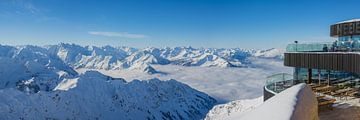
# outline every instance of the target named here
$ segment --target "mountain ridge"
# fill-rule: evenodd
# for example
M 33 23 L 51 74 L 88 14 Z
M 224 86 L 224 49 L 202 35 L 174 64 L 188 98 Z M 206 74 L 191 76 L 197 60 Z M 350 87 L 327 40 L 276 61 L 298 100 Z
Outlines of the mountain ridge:
M 250 57 L 273 58 L 278 59 L 282 59 L 283 50 L 273 48 L 264 50 L 233 48 L 203 48 L 181 47 L 177 47 L 169 48 L 171 47 L 159 48 L 151 47 L 140 49 L 129 47 L 119 47 L 105 46 L 101 47 L 91 46 L 87 46 L 83 47 L 79 45 L 62 43 L 57 45 L 48 45 L 46 48 L 52 51 L 52 55 L 57 55 L 66 63 L 75 68 L 103 69 L 108 70 L 114 70 L 134 68 L 138 65 L 144 64 L 144 65 L 148 66 L 144 68 L 154 68 L 150 65 L 164 65 L 171 64 L 185 66 L 193 66 L 216 67 L 245 67 L 252 63 L 247 59 Z M 143 70 L 142 68 L 138 68 L 139 70 Z M 152 72 L 148 73 L 152 75 Z
M 48 48 L 33 46 L 21 46 L 13 47 L 0 45 L 0 68 L 0 101 L 0 119 L 120 119 L 200 119 L 204 118 L 206 114 L 215 104 L 216 100 L 208 95 L 192 88 L 187 85 L 172 79 L 163 81 L 158 79 L 136 80 L 128 82 L 121 78 L 115 78 L 104 75 L 97 71 L 87 71 L 84 73 L 78 74 L 73 68 L 69 66 L 70 62 L 66 55 L 63 60 L 61 57 L 54 53 L 54 49 L 49 50 Z M 145 64 L 139 68 L 144 68 L 148 72 L 157 72 L 150 68 Z

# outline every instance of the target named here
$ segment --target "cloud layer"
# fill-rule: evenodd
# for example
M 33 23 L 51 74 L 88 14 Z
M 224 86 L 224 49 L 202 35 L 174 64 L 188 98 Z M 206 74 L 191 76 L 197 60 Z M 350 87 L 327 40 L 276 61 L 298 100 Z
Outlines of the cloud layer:
M 125 32 L 112 32 L 96 31 L 89 31 L 88 33 L 92 35 L 104 36 L 109 37 L 115 37 L 130 38 L 147 38 L 148 36 L 141 34 L 132 34 Z

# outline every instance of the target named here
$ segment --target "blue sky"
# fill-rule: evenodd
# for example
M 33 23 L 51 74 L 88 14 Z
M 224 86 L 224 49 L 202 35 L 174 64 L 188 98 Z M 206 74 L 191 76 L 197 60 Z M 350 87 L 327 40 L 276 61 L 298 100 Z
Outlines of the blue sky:
M 209 47 L 224 48 L 232 48 L 236 47 L 245 48 L 283 48 L 289 43 L 295 40 L 302 42 L 321 41 L 330 41 L 333 39 L 329 37 L 329 26 L 334 23 L 344 20 L 356 18 L 360 18 L 359 9 L 360 1 L 331 0 L 218 0 L 111 0 L 0 0 L 0 44 L 18 45 L 31 44 L 36 45 L 57 44 L 61 42 L 68 43 L 74 43 L 84 45 L 98 45 L 129 46 L 141 48 L 150 46 L 154 47 L 177 46 Z

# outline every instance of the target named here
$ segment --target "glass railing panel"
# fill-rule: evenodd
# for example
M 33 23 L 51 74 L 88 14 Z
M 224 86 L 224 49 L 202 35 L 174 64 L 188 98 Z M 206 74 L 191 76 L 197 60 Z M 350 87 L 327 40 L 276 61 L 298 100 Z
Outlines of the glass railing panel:
M 275 93 L 278 93 L 294 85 L 293 77 L 294 76 L 286 73 L 279 73 L 281 74 L 277 74 L 267 77 L 266 84 L 265 86 L 267 90 Z
M 315 52 L 326 51 L 331 48 L 332 48 L 333 43 L 331 42 L 321 42 L 317 43 L 303 43 L 299 44 L 301 43 L 295 44 L 296 43 L 290 44 L 286 47 L 286 51 L 289 52 L 310 52 L 314 51 Z
M 272 83 L 284 81 L 291 80 L 293 79 L 293 75 L 292 75 L 285 73 L 281 73 L 273 75 L 267 77 L 267 82 L 266 80 L 267 84 L 272 84 Z

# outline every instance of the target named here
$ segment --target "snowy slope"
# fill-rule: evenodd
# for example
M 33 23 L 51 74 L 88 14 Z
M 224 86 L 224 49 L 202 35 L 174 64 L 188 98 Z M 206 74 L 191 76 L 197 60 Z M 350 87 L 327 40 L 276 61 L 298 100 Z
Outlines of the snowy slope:
M 266 101 L 258 107 L 250 111 L 243 114 L 234 114 L 227 119 L 232 120 L 261 120 L 265 119 L 276 120 L 314 120 L 318 119 L 318 103 L 315 95 L 312 91 L 310 87 L 303 83 L 291 87 L 291 88 L 287 89 L 271 98 Z
M 128 69 L 130 70 L 134 70 L 139 71 L 150 74 L 160 73 L 164 73 L 162 72 L 160 72 L 156 70 L 154 69 L 156 68 L 154 68 L 149 64 L 145 62 L 139 62 L 134 64 Z
M 212 110 L 211 109 L 204 120 L 265 120 L 263 119 L 272 120 L 314 120 L 318 119 L 318 107 L 316 98 L 310 87 L 309 87 L 304 84 L 298 84 L 276 95 L 268 100 L 264 102 L 263 101 L 262 97 L 251 100 L 239 100 L 230 102 L 226 104 L 220 105 L 215 106 Z
M 56 56 L 52 56 L 48 54 L 46 49 L 40 47 L 32 46 L 18 46 L 20 47 L 2 46 L 0 44 L 0 50 L 2 50 L 0 57 L 0 89 L 7 88 L 16 88 L 24 92 L 31 93 L 36 93 L 40 91 L 50 91 L 60 82 L 63 77 L 69 77 L 78 75 L 75 71 L 64 63 Z
M 255 99 L 249 99 L 232 101 L 228 103 L 224 104 L 217 105 L 212 108 L 206 116 L 205 120 L 225 120 L 229 119 L 229 117 L 235 114 L 242 114 L 246 112 L 250 111 L 254 109 L 263 103 L 263 98 L 262 96 Z
M 69 66 L 70 62 L 66 62 L 76 58 L 68 57 L 76 54 L 68 51 L 64 52 L 59 56 L 55 49 L 50 47 L 24 46 L 19 46 L 15 47 L 9 46 L 0 46 L 0 84 L 0 119 L 200 119 L 204 118 L 206 114 L 215 104 L 216 100 L 209 96 L 175 80 L 161 80 L 157 79 L 143 80 L 134 80 L 127 82 L 121 78 L 115 78 L 107 76 L 95 71 L 88 71 L 80 75 Z M 157 72 L 145 62 L 138 62 L 143 64 L 134 64 L 128 69 L 139 69 L 146 72 Z M 76 45 L 75 48 L 80 48 Z
M 272 58 L 283 59 L 284 55 L 283 57 L 283 53 L 285 52 L 284 50 L 272 48 L 272 49 L 263 50 L 259 50 L 254 53 L 254 56 L 258 57 L 267 58 Z
M 1 107 L 0 112 L 0 119 L 87 119 L 202 119 L 215 103 L 216 101 L 209 96 L 175 80 L 161 81 L 157 79 L 145 80 L 141 81 L 137 80 L 130 82 L 125 82 L 124 80 L 112 78 L 92 70 L 72 79 L 65 79 L 51 92 L 42 92 L 30 95 L 24 93 L 12 88 L 0 90 Z
M 47 46 L 52 55 L 56 55 L 60 57 L 62 60 L 75 68 L 82 68 L 103 69 L 111 69 L 115 67 L 113 66 L 118 66 L 120 60 L 121 60 L 125 59 L 128 55 L 128 53 L 132 53 L 134 51 L 130 48 L 116 48 L 109 46 L 100 47 L 90 46 L 83 47 L 78 45 L 72 44 L 67 44 L 61 43 L 63 44 Z
M 226 60 L 216 55 L 208 54 L 210 53 L 205 53 L 200 56 L 193 59 L 191 63 L 189 63 L 189 65 L 194 66 L 199 66 L 210 67 L 214 66 L 219 67 L 230 67 L 233 65 Z

